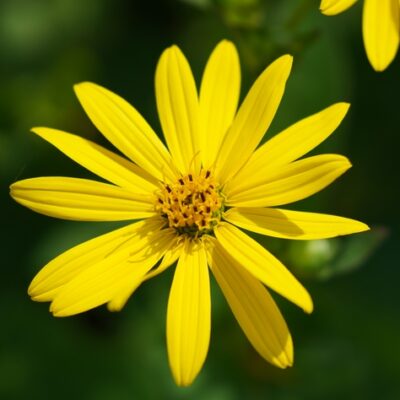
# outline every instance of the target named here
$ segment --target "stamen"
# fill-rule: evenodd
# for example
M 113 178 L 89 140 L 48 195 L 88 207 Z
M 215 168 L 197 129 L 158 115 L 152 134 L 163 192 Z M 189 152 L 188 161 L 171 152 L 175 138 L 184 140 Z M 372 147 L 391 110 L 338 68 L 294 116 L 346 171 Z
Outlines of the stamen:
M 161 190 L 157 197 L 155 208 L 168 222 L 169 227 L 174 228 L 179 234 L 183 234 L 193 238 L 197 238 L 206 233 L 212 232 L 213 227 L 219 223 L 221 216 L 223 205 L 223 196 L 220 192 L 219 187 L 212 175 L 210 170 L 201 170 L 198 175 L 189 174 L 180 178 L 174 183 L 166 184 Z

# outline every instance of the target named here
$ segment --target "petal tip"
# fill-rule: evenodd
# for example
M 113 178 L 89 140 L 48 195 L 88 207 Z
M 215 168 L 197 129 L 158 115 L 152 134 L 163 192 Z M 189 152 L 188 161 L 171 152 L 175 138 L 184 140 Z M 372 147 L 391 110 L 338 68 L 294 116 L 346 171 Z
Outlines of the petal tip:
M 287 361 L 287 362 L 279 364 L 279 365 L 277 364 L 275 365 L 282 369 L 286 369 L 291 367 L 294 365 L 288 362 L 290 361 Z
M 343 172 L 347 171 L 349 169 L 353 166 L 351 162 L 347 157 L 343 156 L 341 156 L 341 159 L 336 162 L 342 166 L 340 167 L 342 168 L 338 167 L 343 170 Z
M 368 225 L 362 222 L 358 221 L 358 228 L 357 232 L 354 233 L 358 233 L 365 232 L 371 230 L 371 227 Z
M 319 9 L 321 13 L 327 16 L 333 16 L 341 13 L 351 7 L 357 0 L 321 0 L 320 4 Z
M 233 42 L 227 39 L 222 39 L 217 45 L 217 47 L 222 46 L 228 47 L 231 48 L 236 49 L 236 47 Z
M 189 380 L 177 380 L 175 377 L 174 380 L 177 386 L 182 387 L 187 387 L 191 385 L 193 381 L 193 379 Z
M 290 345 L 290 348 L 285 350 L 283 353 L 281 358 L 279 367 L 283 369 L 286 369 L 292 367 L 294 362 L 293 347 L 292 342 Z
M 324 0 L 321 0 L 319 7 L 319 11 L 323 14 L 325 14 L 325 13 L 327 9 L 326 2 L 325 4 Z
M 18 190 L 18 184 L 21 182 L 19 181 L 12 183 L 9 187 L 9 195 L 14 199 L 12 200 L 18 201 L 18 197 L 15 192 L 15 190 Z
M 41 132 L 49 128 L 44 127 L 41 127 L 37 126 L 39 127 L 32 127 L 30 130 L 30 132 L 32 132 L 39 135 L 41 134 Z
M 333 16 L 334 14 L 328 11 L 330 10 L 328 9 L 324 7 L 324 8 L 320 6 L 320 8 L 319 9 L 322 14 L 326 16 Z
M 374 71 L 380 73 L 384 72 L 388 67 L 391 61 L 389 63 L 383 64 L 380 63 L 372 60 L 370 58 L 370 64 Z
M 174 44 L 173 44 L 165 50 L 165 53 L 176 54 L 177 54 L 181 55 L 182 53 L 182 52 L 178 45 Z
M 65 314 L 61 311 L 51 311 L 51 308 L 50 311 L 52 313 L 53 317 L 59 318 L 64 317 L 70 316 L 67 314 Z
M 286 54 L 282 56 L 281 55 L 281 60 L 286 63 L 291 67 L 293 63 L 293 56 L 290 54 Z
M 79 94 L 85 89 L 96 86 L 94 83 L 87 81 L 83 81 L 73 85 L 73 89 L 77 96 L 79 97 Z
M 289 348 L 282 350 L 281 354 L 280 354 L 272 360 L 271 360 L 274 366 L 279 367 L 277 368 L 285 369 L 289 368 L 293 366 L 294 359 L 293 352 L 293 346 L 290 338 L 290 344 Z
M 310 296 L 308 303 L 309 304 L 305 304 L 304 308 L 303 306 L 303 311 L 308 314 L 311 314 L 313 312 L 314 308 L 313 302 Z
M 115 313 L 121 311 L 121 308 L 117 307 L 116 306 L 111 304 L 107 304 L 107 309 L 110 313 L 111 312 Z
M 33 299 L 31 300 L 34 300 L 34 296 L 35 298 L 38 294 L 36 290 L 36 286 L 37 285 L 32 282 L 29 286 L 27 290 L 27 294 Z
M 336 104 L 338 105 L 337 106 L 341 108 L 346 114 L 349 109 L 351 105 L 351 103 L 347 102 L 340 102 Z
M 310 314 L 313 312 L 314 308 L 313 300 L 312 299 L 310 294 L 305 290 L 303 299 L 302 304 L 299 304 L 305 313 Z
M 50 304 L 49 310 L 51 314 L 55 317 L 66 317 L 72 315 L 74 314 L 68 313 L 68 312 L 64 306 L 64 308 L 57 306 L 54 301 Z
M 278 59 L 281 64 L 282 64 L 282 68 L 283 68 L 285 72 L 284 75 L 287 78 L 288 77 L 291 71 L 293 64 L 293 56 L 289 54 L 285 54 Z

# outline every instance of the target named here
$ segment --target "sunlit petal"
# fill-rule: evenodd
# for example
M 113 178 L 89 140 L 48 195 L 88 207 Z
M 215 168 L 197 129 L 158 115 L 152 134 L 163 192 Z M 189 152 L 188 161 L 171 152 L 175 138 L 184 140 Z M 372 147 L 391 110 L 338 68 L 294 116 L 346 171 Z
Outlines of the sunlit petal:
M 138 111 L 122 98 L 110 91 L 98 85 L 88 82 L 84 82 L 74 86 L 78 98 L 90 119 L 99 130 L 111 143 L 129 158 L 159 180 L 175 180 L 176 174 L 171 157 L 168 151 L 154 132 Z
M 346 10 L 356 3 L 357 0 L 321 0 L 320 7 L 321 12 L 326 15 L 330 15 L 329 16 L 338 14 Z
M 221 183 L 225 182 L 239 170 L 249 158 L 261 140 L 270 125 L 282 98 L 287 80 L 292 66 L 292 56 L 286 55 L 281 57 L 271 64 L 259 77 L 253 85 L 241 106 L 222 144 L 216 163 L 216 173 Z
M 369 60 L 371 64 L 376 71 L 381 71 L 385 70 L 394 58 L 398 50 L 400 30 L 399 11 L 400 6 L 398 0 L 364 0 L 363 15 L 363 35 L 366 52 Z
M 125 288 L 118 293 L 107 305 L 108 309 L 111 311 L 120 311 L 124 306 L 129 298 L 136 289 L 144 282 L 158 275 L 164 271 L 174 263 L 178 260 L 182 252 L 183 246 L 183 241 L 179 244 L 173 245 L 165 253 L 162 260 L 158 266 L 152 269 L 148 272 L 139 280 L 134 281 L 129 287 Z
M 252 180 L 261 181 L 274 170 L 303 156 L 320 144 L 323 141 L 337 128 L 345 116 L 350 105 L 346 103 L 337 103 L 323 110 L 292 125 L 288 128 L 273 137 L 255 151 L 252 155 L 249 160 L 232 180 L 230 184 L 235 185 L 247 180 L 248 176 L 252 176 Z
M 56 257 L 40 270 L 31 283 L 28 290 L 29 295 L 36 301 L 52 301 L 63 286 L 83 271 L 107 258 L 115 252 L 131 246 L 132 240 L 138 240 L 153 234 L 163 226 L 164 222 L 161 218 L 157 217 L 132 224 L 97 237 L 74 247 Z
M 177 46 L 173 46 L 164 51 L 160 59 L 157 67 L 155 80 L 156 88 L 156 96 L 158 112 L 160 120 L 167 143 L 174 160 L 181 173 L 195 172 L 199 171 L 201 159 L 199 153 L 202 145 L 201 140 L 199 120 L 199 104 L 196 86 L 190 67 L 186 59 Z
M 156 216 L 152 196 L 134 193 L 130 190 L 116 186 L 85 179 L 62 177 L 39 177 L 19 181 L 10 186 L 11 196 L 19 203 L 39 213 L 49 216 L 64 219 L 86 221 L 108 221 L 131 220 Z
M 256 278 L 269 287 L 309 313 L 313 311 L 313 304 L 310 296 L 306 290 L 296 279 L 283 265 L 283 264 L 263 247 L 240 230 L 232 225 L 227 223 L 220 223 L 216 228 L 214 232 L 218 240 L 227 253 L 231 255 L 240 265 L 251 273 Z
M 369 229 L 367 225 L 361 222 L 347 218 L 324 214 L 294 211 L 271 208 L 241 207 L 229 209 L 224 215 L 225 220 L 240 227 L 257 233 L 280 238 L 302 240 L 306 240 L 323 239 L 365 231 Z
M 225 191 L 227 198 L 226 204 L 230 206 L 251 207 L 269 207 L 287 204 L 304 199 L 322 190 L 349 169 L 351 165 L 347 158 L 339 155 L 328 154 L 324 154 L 303 159 L 284 166 L 276 170 L 271 171 L 271 174 L 260 177 L 258 176 L 246 176 L 246 180 L 230 182 Z
M 176 383 L 181 386 L 186 386 L 190 385 L 199 372 L 205 360 L 208 351 L 211 326 L 211 307 L 209 277 L 206 256 L 203 244 L 188 240 L 185 248 L 178 262 L 175 273 L 169 297 L 167 316 L 167 346 L 170 366 Z
M 134 287 L 164 254 L 172 244 L 176 234 L 170 231 L 162 230 L 138 239 L 132 239 L 130 245 L 116 250 L 101 261 L 84 270 L 64 286 L 55 297 L 49 310 L 56 316 L 61 317 L 68 316 L 83 312 L 108 302 L 122 292 L 126 293 L 126 287 Z
M 293 343 L 286 324 L 274 301 L 265 287 L 230 256 L 214 238 L 208 236 L 207 241 L 208 258 L 214 275 L 239 324 L 249 340 L 262 357 L 273 364 L 281 368 L 285 368 L 293 364 Z
M 149 174 L 142 169 L 131 162 L 120 156 L 88 140 L 75 135 L 58 130 L 47 128 L 33 128 L 32 131 L 53 145 L 73 160 L 92 172 L 114 184 L 122 187 L 131 188 L 134 192 L 144 194 L 154 193 L 158 188 L 157 181 Z
M 202 80 L 200 94 L 200 111 L 202 127 L 202 134 L 204 137 L 203 149 L 201 153 L 201 159 L 205 168 L 211 167 L 215 161 L 224 137 L 235 116 L 240 92 L 240 68 L 238 55 L 235 47 L 231 42 L 224 40 L 218 44 L 212 53 L 207 63 Z

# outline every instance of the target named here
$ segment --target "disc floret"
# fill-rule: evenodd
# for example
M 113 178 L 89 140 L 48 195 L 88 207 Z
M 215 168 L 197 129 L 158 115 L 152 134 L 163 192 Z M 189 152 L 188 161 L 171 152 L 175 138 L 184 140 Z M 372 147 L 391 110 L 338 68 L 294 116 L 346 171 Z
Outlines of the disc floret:
M 157 195 L 156 209 L 168 222 L 169 227 L 174 228 L 179 233 L 195 237 L 199 237 L 205 233 L 210 233 L 220 220 L 223 207 L 223 198 L 219 187 L 210 170 L 202 169 L 198 175 L 195 175 L 190 173 L 180 178 L 174 183 L 165 184 Z

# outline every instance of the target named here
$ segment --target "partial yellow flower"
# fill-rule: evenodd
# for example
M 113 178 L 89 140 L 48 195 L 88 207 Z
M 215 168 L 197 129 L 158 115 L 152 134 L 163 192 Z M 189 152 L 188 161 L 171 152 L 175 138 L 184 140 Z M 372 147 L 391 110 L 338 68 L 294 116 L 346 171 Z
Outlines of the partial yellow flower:
M 100 86 L 87 82 L 75 86 L 76 95 L 92 122 L 125 157 L 120 156 L 92 142 L 69 133 L 47 128 L 34 128 L 33 131 L 75 161 L 109 183 L 66 177 L 45 177 L 22 180 L 11 185 L 11 195 L 16 201 L 37 212 L 59 218 L 90 221 L 140 220 L 72 248 L 48 263 L 34 278 L 28 291 L 33 300 L 51 302 L 50 310 L 56 316 L 68 316 L 83 312 L 106 303 L 111 311 L 120 310 L 139 285 L 177 263 L 167 308 L 167 345 L 170 365 L 176 384 L 184 386 L 191 384 L 203 365 L 208 351 L 211 326 L 210 269 L 222 290 L 241 328 L 259 354 L 272 364 L 284 369 L 293 363 L 292 339 L 286 324 L 265 285 L 309 313 L 314 309 L 310 295 L 289 271 L 269 252 L 239 228 L 279 238 L 304 240 L 333 237 L 368 230 L 364 223 L 340 217 L 275 208 L 307 197 L 321 190 L 350 168 L 350 162 L 343 156 L 330 154 L 301 158 L 325 139 L 337 128 L 350 106 L 345 103 L 337 103 L 291 126 L 264 144 L 259 145 L 279 106 L 292 65 L 292 56 L 285 55 L 275 61 L 259 76 L 237 112 L 240 87 L 240 67 L 237 51 L 232 43 L 223 40 L 211 54 L 204 72 L 199 95 L 188 62 L 178 47 L 172 46 L 163 52 L 156 70 L 156 93 L 158 112 L 168 148 L 160 140 L 140 114 L 122 98 Z
M 400 38 L 400 0 L 364 0 L 363 13 L 363 34 L 364 44 L 369 62 L 376 71 L 382 71 L 386 69 L 395 57 L 398 49 Z M 331 16 L 343 12 L 353 5 L 358 0 L 321 0 L 320 9 L 323 14 Z

